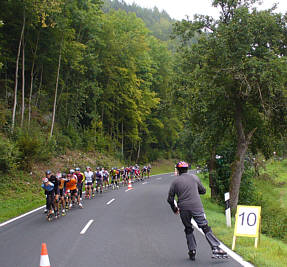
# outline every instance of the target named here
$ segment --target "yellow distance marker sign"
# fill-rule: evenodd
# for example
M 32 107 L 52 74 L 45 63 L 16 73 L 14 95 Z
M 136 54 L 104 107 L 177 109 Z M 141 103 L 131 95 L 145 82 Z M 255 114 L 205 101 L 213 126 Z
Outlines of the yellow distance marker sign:
M 261 207 L 259 206 L 248 206 L 238 205 L 237 208 L 235 226 L 233 240 L 232 246 L 232 250 L 236 249 L 235 248 L 236 237 L 238 236 L 249 237 L 254 237 L 255 239 L 255 248 L 257 248 L 260 235 L 261 221 Z

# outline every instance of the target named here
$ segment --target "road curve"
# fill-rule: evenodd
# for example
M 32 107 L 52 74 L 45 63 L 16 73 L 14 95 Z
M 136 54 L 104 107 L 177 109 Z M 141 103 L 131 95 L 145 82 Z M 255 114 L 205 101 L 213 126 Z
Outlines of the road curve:
M 126 192 L 126 188 L 107 192 L 101 195 L 97 195 L 95 199 L 84 201 L 84 209 L 75 208 L 68 212 L 66 216 L 51 222 L 46 221 L 43 211 L 39 211 L 11 223 L 0 228 L 0 267 L 39 267 L 41 245 L 42 241 L 47 244 L 51 267 L 78 267 L 83 266 L 88 267 L 92 266 L 109 267 L 165 267 L 198 266 L 207 267 L 215 265 L 219 267 L 235 267 L 243 266 L 232 259 L 222 260 L 215 260 L 211 258 L 211 251 L 203 235 L 196 231 L 195 235 L 198 242 L 198 253 L 195 263 L 188 260 L 184 230 L 179 216 L 173 215 L 166 200 L 169 186 L 174 177 L 170 174 L 154 176 L 149 180 L 134 184 L 134 189 Z

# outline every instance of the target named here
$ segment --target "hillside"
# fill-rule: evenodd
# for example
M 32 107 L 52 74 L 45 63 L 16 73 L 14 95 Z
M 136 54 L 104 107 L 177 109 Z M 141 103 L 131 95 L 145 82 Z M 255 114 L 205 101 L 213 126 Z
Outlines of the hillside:
M 117 10 L 123 10 L 128 13 L 133 12 L 140 18 L 145 22 L 145 24 L 155 37 L 161 40 L 166 41 L 170 40 L 170 36 L 172 31 L 172 25 L 176 21 L 170 17 L 168 13 L 164 10 L 160 12 L 156 7 L 153 9 L 143 8 L 134 3 L 130 5 L 126 3 L 122 0 L 103 0 L 104 4 L 103 8 L 104 12 L 108 12 L 112 9 Z

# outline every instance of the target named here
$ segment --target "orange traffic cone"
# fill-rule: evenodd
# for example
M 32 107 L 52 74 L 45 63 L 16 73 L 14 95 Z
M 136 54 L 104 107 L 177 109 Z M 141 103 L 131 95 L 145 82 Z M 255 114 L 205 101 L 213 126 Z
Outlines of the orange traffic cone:
M 129 179 L 128 186 L 128 190 L 129 190 L 133 189 L 131 181 L 131 179 Z
M 50 264 L 49 260 L 48 253 L 46 245 L 46 243 L 42 243 L 41 255 L 40 260 L 40 267 L 51 267 Z

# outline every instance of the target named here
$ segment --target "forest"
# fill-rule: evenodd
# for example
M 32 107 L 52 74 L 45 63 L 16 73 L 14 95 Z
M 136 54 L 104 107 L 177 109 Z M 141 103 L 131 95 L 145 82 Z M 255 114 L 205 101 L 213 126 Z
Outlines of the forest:
M 248 201 L 253 197 L 251 177 L 259 173 L 260 161 L 273 157 L 275 152 L 277 157 L 286 157 L 287 147 L 287 74 L 287 18 L 285 14 L 276 13 L 274 9 L 260 11 L 253 7 L 254 0 L 214 0 L 211 4 L 222 12 L 219 20 L 202 14 L 176 22 L 164 11 L 147 9 L 116 0 L 41 0 L 10 0 L 1 2 L 0 22 L 0 172 L 7 173 L 15 169 L 29 170 L 31 162 L 46 160 L 67 150 L 94 151 L 111 154 L 123 161 L 140 163 L 151 162 L 161 158 L 179 158 L 206 168 L 213 199 L 221 199 L 223 191 L 230 190 L 232 208 L 236 208 L 239 198 Z

